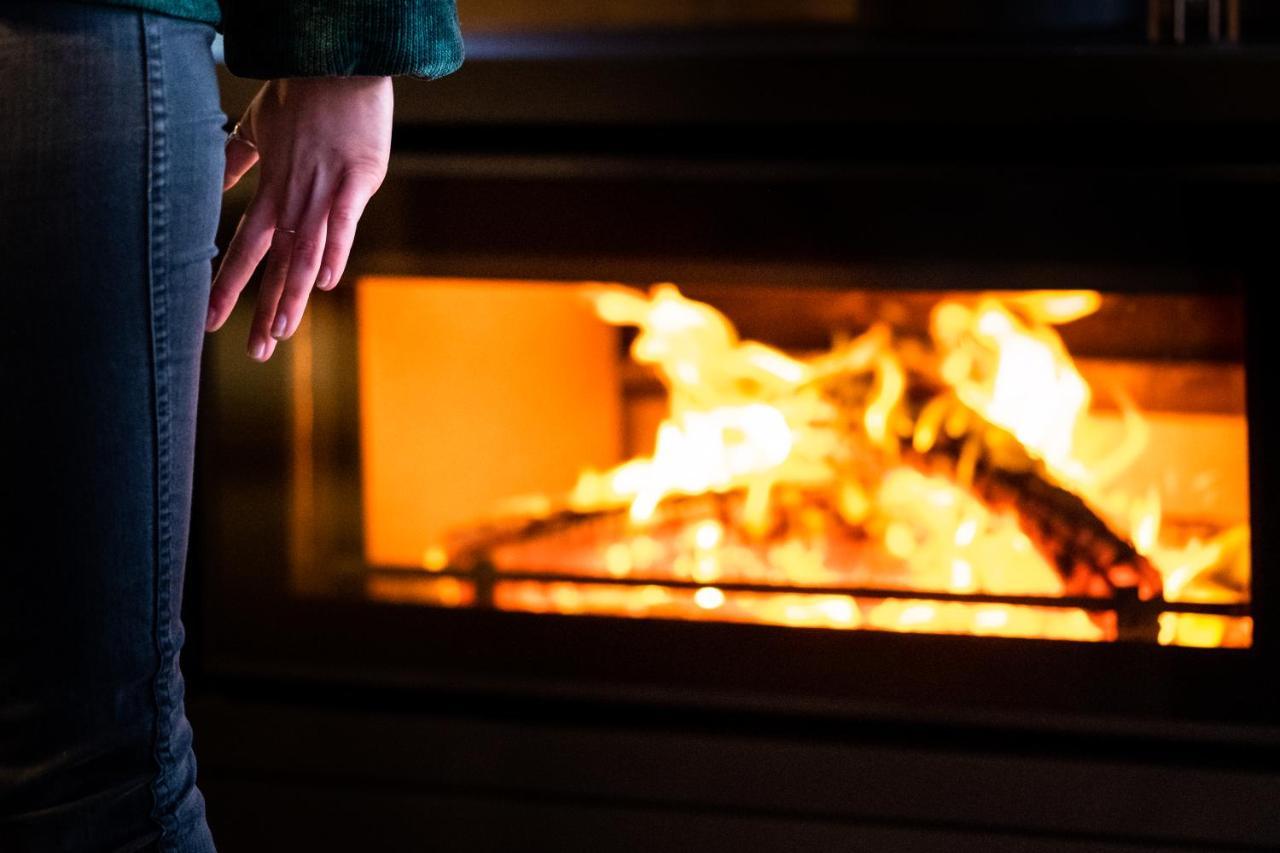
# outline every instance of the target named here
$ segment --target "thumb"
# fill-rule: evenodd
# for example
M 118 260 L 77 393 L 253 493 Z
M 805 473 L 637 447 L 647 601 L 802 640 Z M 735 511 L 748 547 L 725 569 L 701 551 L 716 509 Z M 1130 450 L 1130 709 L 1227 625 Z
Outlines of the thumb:
M 236 185 L 245 173 L 249 171 L 259 159 L 257 146 L 238 133 L 234 133 L 228 139 L 226 147 L 226 161 L 223 186 L 224 192 Z

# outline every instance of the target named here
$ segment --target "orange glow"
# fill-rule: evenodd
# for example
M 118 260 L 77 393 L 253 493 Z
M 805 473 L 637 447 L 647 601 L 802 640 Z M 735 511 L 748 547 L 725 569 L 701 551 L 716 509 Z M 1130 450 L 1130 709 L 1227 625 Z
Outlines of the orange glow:
M 380 565 L 442 565 L 440 545 L 451 528 L 494 513 L 503 499 L 533 493 L 555 493 L 572 484 L 582 464 L 603 464 L 618 458 L 620 422 L 615 330 L 598 322 L 575 290 L 551 283 L 435 280 L 425 288 L 416 279 L 360 279 L 357 300 L 366 558 Z M 539 505 L 535 499 L 520 506 L 526 511 Z
M 1250 573 L 1244 416 L 1230 413 L 1140 412 L 1121 391 L 1107 389 L 1117 408 L 1097 410 L 1092 387 L 1055 328 L 1095 313 L 1104 300 L 1092 291 L 970 295 L 940 299 L 932 308 L 926 338 L 880 322 L 820 353 L 794 353 L 741 337 L 725 314 L 662 283 L 647 292 L 616 285 L 561 286 L 443 281 L 415 287 L 404 281 L 364 280 L 359 291 L 367 555 L 373 563 L 468 571 L 479 561 L 497 568 L 493 605 L 528 611 L 749 621 L 783 625 L 1091 640 L 1117 637 L 1113 613 L 1041 605 L 1064 595 L 1105 598 L 1128 586 L 1141 598 L 1205 604 L 1247 603 Z M 630 357 L 666 394 L 645 451 L 622 458 L 643 405 L 625 402 L 613 326 L 635 327 Z M 1171 645 L 1248 646 L 1249 617 L 1164 613 L 1149 637 Z M 844 588 L 874 588 L 876 594 L 833 594 Z

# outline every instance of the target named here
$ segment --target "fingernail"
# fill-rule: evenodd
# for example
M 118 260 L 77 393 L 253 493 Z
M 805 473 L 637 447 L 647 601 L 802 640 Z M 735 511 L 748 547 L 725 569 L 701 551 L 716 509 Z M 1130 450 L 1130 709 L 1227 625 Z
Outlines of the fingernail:
M 288 319 L 285 313 L 279 312 L 275 319 L 271 334 L 278 339 L 284 336 L 288 323 Z
M 206 327 L 205 325 L 206 332 L 213 332 L 215 325 L 216 315 L 214 310 L 211 305 L 208 311 L 206 321 Z
M 250 353 L 252 358 L 259 361 L 263 361 L 266 353 L 266 343 L 262 341 L 258 341 L 251 348 Z
M 322 269 L 318 278 L 316 285 L 317 288 L 321 290 L 328 290 L 332 288 L 333 284 L 331 280 L 332 276 L 331 270 L 327 267 Z

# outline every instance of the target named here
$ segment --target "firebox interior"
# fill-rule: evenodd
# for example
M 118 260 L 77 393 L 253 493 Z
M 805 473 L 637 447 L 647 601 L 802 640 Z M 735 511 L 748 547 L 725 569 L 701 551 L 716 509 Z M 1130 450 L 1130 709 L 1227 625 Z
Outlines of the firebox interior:
M 294 477 L 292 576 L 302 590 L 348 589 L 370 599 L 430 606 L 619 617 L 761 623 L 781 626 L 1225 647 L 1251 645 L 1249 499 L 1242 298 L 1231 294 L 831 290 L 769 286 L 627 286 L 597 283 L 366 277 L 356 285 L 356 310 L 320 335 L 302 330 L 293 369 Z M 324 462 L 343 441 L 325 433 L 323 414 L 358 400 L 358 483 L 340 478 Z M 345 340 L 356 355 L 355 388 L 326 379 L 343 346 L 318 349 L 312 342 Z

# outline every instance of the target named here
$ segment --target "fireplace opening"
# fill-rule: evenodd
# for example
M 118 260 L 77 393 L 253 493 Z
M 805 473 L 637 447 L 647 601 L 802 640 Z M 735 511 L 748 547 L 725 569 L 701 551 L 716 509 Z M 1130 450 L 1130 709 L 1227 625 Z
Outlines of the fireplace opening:
M 1106 294 L 1090 291 L 914 291 L 384 277 L 359 280 L 353 310 L 322 312 L 300 333 L 293 365 L 293 579 L 305 591 L 344 590 L 373 601 L 519 612 L 750 623 L 811 628 L 1224 647 L 1251 646 L 1250 546 L 1243 299 L 1230 293 Z M 332 434 L 335 420 L 355 422 L 345 440 Z M 358 418 L 325 416 L 358 402 Z M 334 364 L 355 359 L 347 382 Z M 323 464 L 346 453 L 355 466 Z

